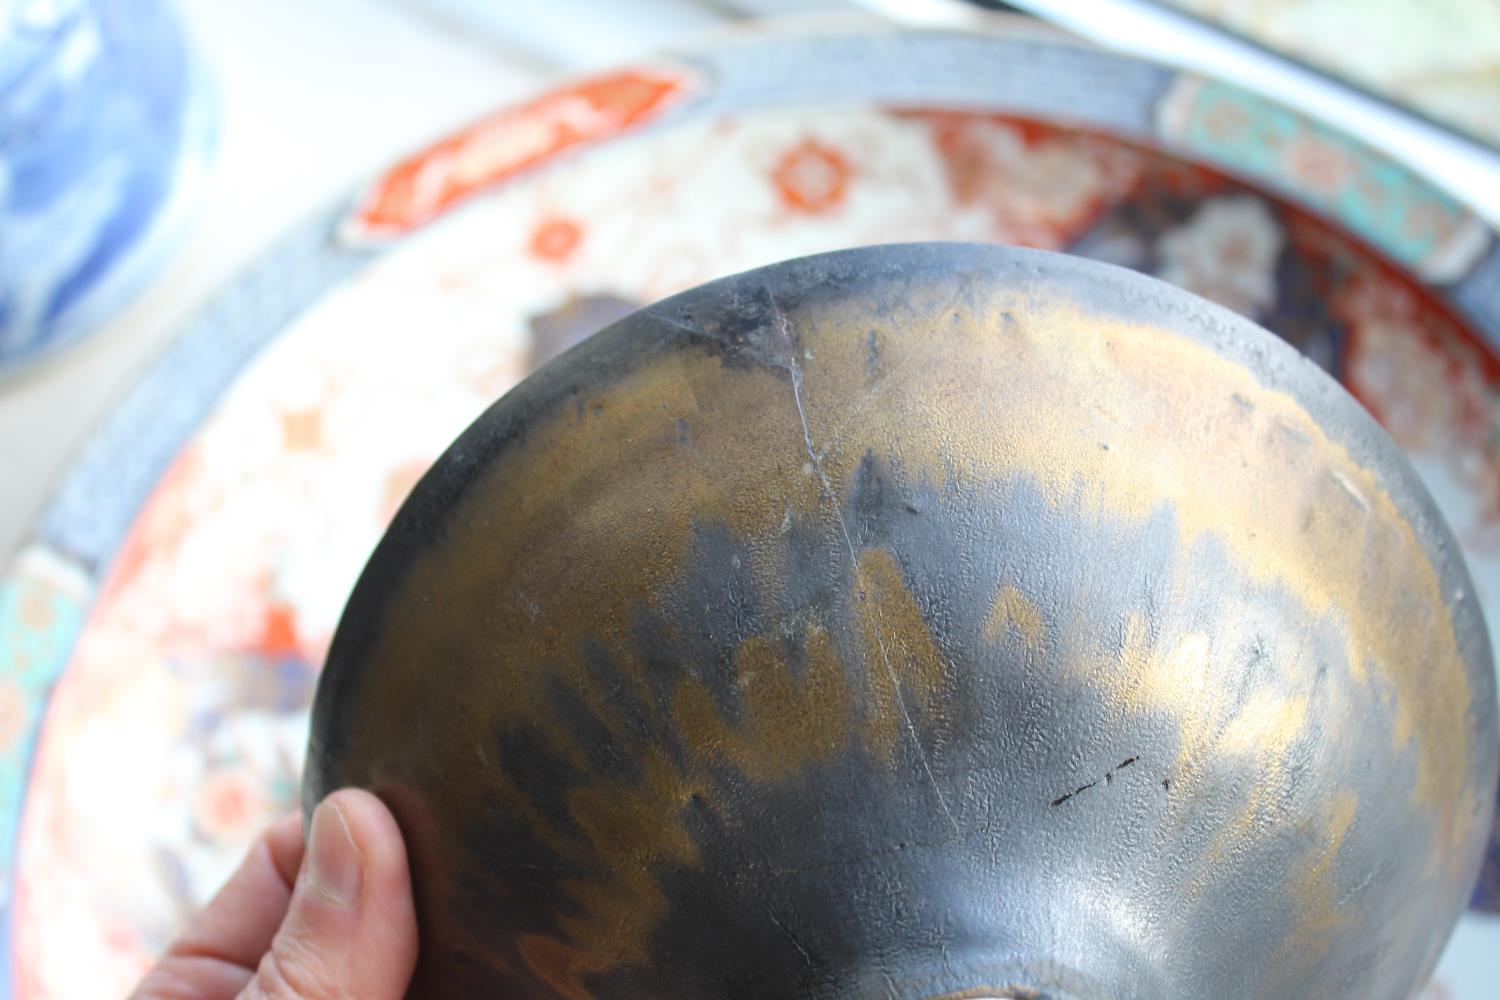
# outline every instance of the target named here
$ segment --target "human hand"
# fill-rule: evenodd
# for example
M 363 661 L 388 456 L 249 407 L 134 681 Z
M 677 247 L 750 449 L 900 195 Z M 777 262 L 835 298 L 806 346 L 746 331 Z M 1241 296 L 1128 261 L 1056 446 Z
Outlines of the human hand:
M 139 985 L 131 1000 L 317 1000 L 356 997 L 366 1000 L 399 1000 L 404 996 L 417 957 L 417 930 L 405 849 L 396 821 L 379 799 L 365 791 L 347 789 L 330 794 L 315 810 L 306 849 L 299 818 L 292 815 L 272 825 L 255 844 L 243 864 Z

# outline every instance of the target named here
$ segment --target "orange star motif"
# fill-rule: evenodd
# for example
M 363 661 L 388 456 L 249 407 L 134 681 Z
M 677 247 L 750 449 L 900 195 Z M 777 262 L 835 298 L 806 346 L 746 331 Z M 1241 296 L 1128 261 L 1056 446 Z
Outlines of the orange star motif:
M 784 152 L 770 175 L 784 206 L 792 210 L 806 214 L 822 214 L 839 206 L 845 197 L 854 172 L 846 157 L 837 149 L 809 138 Z
M 313 450 L 322 445 L 322 410 L 315 406 L 303 409 L 284 411 L 281 415 L 283 442 L 288 451 Z
M 283 656 L 296 654 L 300 648 L 295 610 L 287 605 L 278 603 L 270 606 L 267 610 L 262 626 L 262 632 L 258 646 L 260 652 L 268 656 Z

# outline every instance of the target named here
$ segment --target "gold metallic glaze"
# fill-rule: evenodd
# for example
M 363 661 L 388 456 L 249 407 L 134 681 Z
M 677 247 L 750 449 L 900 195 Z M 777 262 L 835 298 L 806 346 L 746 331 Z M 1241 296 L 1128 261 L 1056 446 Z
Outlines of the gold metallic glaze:
M 1288 873 L 1290 885 L 1302 917 L 1296 932 L 1284 940 L 1273 963 L 1277 975 L 1292 981 L 1308 966 L 1314 964 L 1327 950 L 1335 930 L 1354 919 L 1352 914 L 1340 906 L 1339 899 L 1342 893 L 1334 874 L 1335 861 L 1358 812 L 1358 798 L 1352 791 L 1339 792 L 1306 826 L 1313 830 L 1314 843 L 1308 854 Z
M 893 761 L 897 744 L 911 734 L 915 716 L 927 715 L 948 674 L 925 622 L 890 553 L 880 548 L 861 551 L 855 574 L 856 615 L 864 652 L 864 662 L 873 699 L 865 724 L 866 741 L 878 760 Z
M 985 638 L 992 642 L 1001 641 L 1013 627 L 1017 631 L 1026 647 L 1033 653 L 1039 652 L 1046 638 L 1046 624 L 1037 609 L 1023 593 L 1012 583 L 1006 583 L 1001 587 L 985 625 Z
M 792 513 L 849 533 L 840 513 L 860 461 L 869 453 L 931 489 L 965 491 L 1011 481 L 1033 484 L 1055 509 L 1094 519 L 1136 523 L 1165 508 L 1174 516 L 1182 553 L 1204 540 L 1223 547 L 1236 571 L 1347 632 L 1349 690 L 1379 684 L 1399 706 L 1390 753 L 1416 750 L 1411 801 L 1434 817 L 1433 853 L 1450 879 L 1463 869 L 1483 789 L 1467 787 L 1469 684 L 1434 572 L 1415 534 L 1378 483 L 1289 396 L 1262 387 L 1245 369 L 1180 336 L 1090 313 L 1052 293 L 954 288 L 921 289 L 882 318 L 879 365 L 869 364 L 871 315 L 831 308 L 769 338 L 766 364 L 729 367 L 708 347 L 661 355 L 539 420 L 487 470 L 456 509 L 442 539 L 416 563 L 380 627 L 361 713 L 371 733 L 391 732 L 428 712 L 455 769 L 488 761 L 496 729 L 525 725 L 581 770 L 588 761 L 545 694 L 548 682 L 568 687 L 645 769 L 637 787 L 595 780 L 568 801 L 583 841 L 556 829 L 497 767 L 432 793 L 442 829 L 459 829 L 483 792 L 526 820 L 539 839 L 587 871 L 567 887 L 580 915 L 565 920 L 566 942 L 531 940 L 522 952 L 566 996 L 581 998 L 584 973 L 644 961 L 650 930 L 667 906 L 652 866 L 696 861 L 680 816 L 700 786 L 626 731 L 616 692 L 589 673 L 582 642 L 593 641 L 613 658 L 632 697 L 649 696 L 630 634 L 635 611 L 658 604 L 684 571 L 696 525 L 720 525 L 751 547 L 751 573 L 769 592 L 782 568 L 760 540 L 783 534 Z M 742 645 L 733 663 L 745 718 L 726 720 L 704 684 L 684 676 L 673 693 L 674 722 L 696 756 L 727 760 L 758 782 L 783 782 L 857 733 L 885 761 L 941 696 L 950 672 L 890 553 L 869 548 L 854 555 L 854 637 L 808 636 L 808 674 L 794 679 L 772 636 Z M 1171 718 L 1182 737 L 1171 773 L 1186 804 L 1197 768 L 1219 755 L 1238 755 L 1262 764 L 1229 837 L 1249 837 L 1262 821 L 1299 822 L 1282 800 L 1286 752 L 1314 726 L 1330 736 L 1359 723 L 1334 699 L 1310 702 L 1318 664 L 1298 655 L 1283 660 L 1242 700 L 1218 686 L 1231 646 L 1166 613 L 1152 625 L 1141 613 L 1117 624 L 1118 645 L 1059 668 L 1081 673 L 1125 711 Z M 1309 949 L 1337 918 L 1336 859 L 1354 812 L 1330 820 L 1328 848 L 1292 875 Z M 1015 629 L 1030 649 L 1076 623 L 1047 621 L 1014 585 L 1003 587 L 985 628 L 992 639 Z M 379 743 L 355 743 L 349 768 L 402 781 L 402 761 L 383 757 Z M 839 662 L 840 638 L 863 650 L 863 663 Z
M 722 759 L 757 781 L 783 781 L 810 762 L 824 760 L 843 743 L 850 713 L 844 669 L 833 653 L 826 632 L 815 628 L 803 637 L 807 666 L 801 679 L 794 677 L 776 645 L 765 637 L 754 637 L 739 646 L 735 658 L 735 683 L 743 702 L 745 721 L 738 726 L 724 718 L 707 687 L 697 680 L 685 680 L 677 689 L 674 707 L 680 733 L 696 755 L 706 760 Z
M 630 750 L 644 766 L 644 779 L 634 785 L 598 776 L 569 797 L 569 815 L 588 846 L 583 850 L 532 812 L 532 825 L 562 857 L 575 858 L 585 874 L 562 885 L 574 914 L 559 918 L 567 942 L 532 935 L 520 947 L 531 969 L 566 997 L 587 997 L 582 985 L 587 974 L 622 965 L 645 963 L 649 933 L 668 905 L 653 874 L 657 866 L 695 867 L 701 862 L 681 820 L 690 799 L 702 808 L 725 809 L 695 769 L 710 763 L 728 763 L 760 783 L 782 781 L 811 762 L 824 760 L 842 745 L 852 710 L 843 666 L 834 655 L 826 632 L 814 627 L 800 637 L 806 666 L 799 677 L 794 676 L 774 640 L 755 636 L 737 649 L 733 669 L 745 716 L 738 724 L 726 718 L 706 685 L 688 678 L 677 687 L 673 704 L 677 730 L 694 757 L 686 771 L 677 769 L 657 747 L 637 742 Z M 883 735 L 892 709 L 881 700 L 892 696 L 881 675 L 876 673 L 863 715 L 868 732 Z M 904 647 L 897 646 L 893 663 L 903 681 L 919 678 Z M 899 606 L 889 587 L 901 587 L 899 578 L 871 585 Z M 527 813 L 527 803 L 509 795 L 506 804 Z M 878 580 L 886 571 L 882 568 L 870 574 Z
M 1286 589 L 1314 619 L 1331 615 L 1348 630 L 1356 680 L 1370 666 L 1393 691 L 1398 709 L 1393 750 L 1416 740 L 1418 773 L 1412 799 L 1437 815 L 1442 850 L 1459 853 L 1471 835 L 1448 804 L 1460 799 L 1467 770 L 1468 682 L 1436 575 L 1417 538 L 1372 473 L 1364 469 L 1289 396 L 1263 388 L 1248 371 L 1193 341 L 1087 313 L 1052 297 L 1000 292 L 960 323 L 936 323 L 927 337 L 888 338 L 889 368 L 921 370 L 922 376 L 884 393 L 873 425 L 856 435 L 847 421 L 822 461 L 832 482 L 848 482 L 866 445 L 905 469 L 938 480 L 980 481 L 1020 476 L 1045 488 L 1053 504 L 1102 517 L 1137 521 L 1166 506 L 1176 517 L 1182 549 L 1208 537 L 1227 547 L 1237 567 L 1259 585 Z M 815 442 L 824 398 L 860 399 L 863 388 L 848 385 L 857 347 L 848 335 L 814 338 L 820 363 L 803 380 Z M 1180 698 L 1174 709 L 1189 729 L 1204 724 L 1199 705 Z M 1293 689 L 1311 683 L 1313 663 L 1285 663 Z

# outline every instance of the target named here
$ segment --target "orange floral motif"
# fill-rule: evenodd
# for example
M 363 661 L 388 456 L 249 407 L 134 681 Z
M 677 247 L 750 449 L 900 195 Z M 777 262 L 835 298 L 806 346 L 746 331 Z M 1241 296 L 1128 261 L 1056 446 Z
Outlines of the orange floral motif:
M 1390 275 L 1375 272 L 1349 281 L 1335 297 L 1335 308 L 1349 326 L 1351 335 L 1349 353 L 1350 387 L 1404 448 L 1447 454 L 1451 467 L 1477 496 L 1483 536 L 1467 534 L 1473 544 L 1500 545 L 1500 401 L 1500 361 L 1467 330 L 1439 308 Z
M 296 615 L 295 610 L 286 604 L 273 604 L 266 612 L 257 649 L 268 656 L 284 656 L 297 654 L 300 648 Z
M 1106 204 L 1132 190 L 1147 167 L 1146 155 L 1118 142 L 1082 134 L 1064 133 L 1032 123 L 1002 117 L 952 112 L 921 112 L 911 115 L 930 127 L 935 147 L 942 158 L 953 195 L 960 204 L 985 208 L 995 223 L 994 239 L 1050 249 L 1060 249 Z
M 1289 176 L 1308 191 L 1327 197 L 1333 197 L 1345 188 L 1358 171 L 1355 161 L 1347 150 L 1332 142 L 1313 135 L 1302 135 L 1290 142 L 1283 153 L 1283 164 Z
M 1275 268 L 1285 238 L 1268 204 L 1250 194 L 1205 200 L 1185 224 L 1163 235 L 1157 248 L 1163 262 L 1157 276 L 1250 317 L 1276 302 Z
M 689 89 L 689 78 L 679 71 L 660 67 L 640 67 L 600 76 L 552 91 L 517 107 L 507 108 L 443 140 L 391 169 L 366 195 L 349 228 L 360 236 L 396 236 L 415 229 L 475 192 L 536 167 L 564 151 L 621 134 L 660 115 Z
M 194 817 L 198 827 L 211 837 L 223 839 L 239 838 L 260 824 L 267 810 L 267 806 L 258 782 L 253 775 L 238 769 L 220 769 L 207 774 L 199 787 L 194 806 Z
M 37 587 L 25 589 L 20 598 L 19 609 L 20 622 L 27 627 L 39 631 L 44 631 L 51 626 L 55 616 L 52 592 Z
M 1204 126 L 1214 137 L 1223 140 L 1237 138 L 1243 134 L 1250 124 L 1249 116 L 1240 104 L 1233 101 L 1221 100 L 1210 107 L 1204 118 Z
M 1448 221 L 1439 207 L 1431 203 L 1424 203 L 1413 206 L 1407 214 L 1403 227 L 1404 232 L 1413 240 L 1433 240 L 1441 238 Z
M 533 232 L 529 246 L 531 253 L 538 258 L 555 263 L 561 263 L 570 257 L 583 240 L 583 230 L 580 224 L 571 219 L 563 217 L 552 217 L 543 221 Z
M 282 411 L 281 416 L 283 442 L 288 451 L 304 451 L 317 449 L 322 444 L 322 410 L 318 407 L 314 406 L 302 409 Z
M 845 156 L 837 149 L 808 137 L 784 152 L 771 173 L 771 178 L 783 205 L 792 211 L 811 215 L 827 213 L 840 205 L 845 198 L 854 170 Z

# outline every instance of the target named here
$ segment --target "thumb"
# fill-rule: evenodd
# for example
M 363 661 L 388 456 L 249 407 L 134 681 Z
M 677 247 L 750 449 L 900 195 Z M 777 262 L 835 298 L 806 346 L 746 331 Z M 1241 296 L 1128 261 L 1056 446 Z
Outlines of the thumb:
M 404 996 L 417 958 L 417 931 L 405 850 L 396 822 L 381 801 L 367 792 L 348 789 L 331 794 L 315 809 L 306 851 L 287 914 L 256 974 L 240 996 L 246 1000 L 330 1000 L 357 996 L 366 1000 L 399 1000 Z

